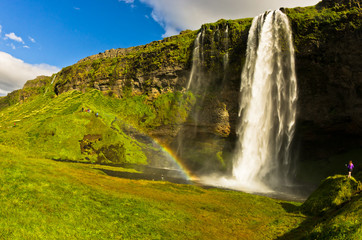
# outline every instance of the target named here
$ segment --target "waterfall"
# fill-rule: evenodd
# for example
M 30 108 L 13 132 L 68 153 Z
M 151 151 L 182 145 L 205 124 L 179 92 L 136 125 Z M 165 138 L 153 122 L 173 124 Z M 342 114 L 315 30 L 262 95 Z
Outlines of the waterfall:
M 57 74 L 55 74 L 52 80 L 50 85 L 52 85 L 54 83 L 55 77 L 56 79 Z M 45 95 L 48 91 L 49 87 L 47 87 L 43 95 Z
M 51 86 L 53 84 L 55 79 L 57 75 L 55 74 L 51 82 Z
M 229 60 L 229 40 L 228 27 L 227 25 L 224 33 L 224 41 L 225 53 L 223 57 L 224 67 L 224 74 L 226 71 L 228 66 Z
M 257 190 L 264 188 L 273 188 L 281 184 L 286 184 L 291 164 L 290 148 L 294 133 L 295 127 L 297 92 L 297 85 L 295 72 L 294 51 L 292 39 L 292 33 L 287 16 L 278 10 L 266 13 L 254 18 L 248 36 L 246 61 L 243 67 L 240 92 L 241 91 L 239 116 L 240 120 L 237 131 L 238 139 L 233 165 L 233 176 L 236 181 L 249 188 Z
M 187 90 L 189 90 L 194 79 L 198 82 L 201 69 L 202 55 L 203 53 L 201 48 L 202 48 L 202 44 L 200 44 L 200 39 L 202 39 L 203 31 L 201 30 L 194 41 L 194 46 L 192 58 L 192 67 L 189 79 L 187 86 Z

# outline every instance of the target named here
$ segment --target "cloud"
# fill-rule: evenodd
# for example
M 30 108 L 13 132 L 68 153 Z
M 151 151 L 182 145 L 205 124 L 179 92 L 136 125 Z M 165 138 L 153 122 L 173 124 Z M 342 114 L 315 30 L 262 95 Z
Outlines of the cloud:
M 133 9 L 135 7 L 134 2 L 134 0 L 118 0 L 118 2 L 123 2 L 127 4 L 131 4 L 130 5 Z
M 37 76 L 44 75 L 49 76 L 61 70 L 57 67 L 46 64 L 29 64 L 20 59 L 18 59 L 7 53 L 0 51 L 0 96 L 5 95 L 10 92 L 14 90 L 22 88 L 22 87 L 27 80 L 31 80 L 36 78 Z
M 28 39 L 33 43 L 37 42 L 35 40 L 35 39 L 29 36 Z
M 181 31 L 187 29 L 195 30 L 201 27 L 202 24 L 207 23 L 214 22 L 220 19 L 237 19 L 256 16 L 267 10 L 279 9 L 281 7 L 286 7 L 309 6 L 314 5 L 320 1 L 318 0 L 222 0 L 170 0 L 139 0 L 153 9 L 151 16 L 157 22 L 164 28 L 165 32 L 164 37 L 177 34 Z M 129 2 L 134 0 L 118 0 L 120 1 Z
M 13 33 L 5 34 L 5 39 L 10 39 L 24 44 L 24 42 L 21 37 L 16 36 L 16 34 L 12 32 Z
M 10 47 L 14 50 L 16 49 L 15 45 L 13 43 L 7 44 L 6 45 Z
M 2 25 L 0 25 L 0 35 L 2 31 Z
M 128 4 L 133 4 L 134 2 L 134 0 L 118 0 L 118 2 L 124 2 Z
M 81 9 L 78 7 L 73 7 L 73 9 L 79 11 Z

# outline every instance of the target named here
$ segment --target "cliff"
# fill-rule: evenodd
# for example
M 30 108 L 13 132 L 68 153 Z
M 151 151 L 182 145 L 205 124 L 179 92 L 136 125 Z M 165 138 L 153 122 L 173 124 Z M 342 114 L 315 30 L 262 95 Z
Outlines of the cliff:
M 251 19 L 239 20 L 221 20 L 215 23 L 204 24 L 199 31 L 185 31 L 178 35 L 145 45 L 126 49 L 113 49 L 86 58 L 71 66 L 62 69 L 59 73 L 45 81 L 45 85 L 39 80 L 27 83 L 23 89 L 0 99 L 0 106 L 5 107 L 16 102 L 25 100 L 36 94 L 50 92 L 60 95 L 71 90 L 86 92 L 90 89 L 96 89 L 107 95 L 127 102 L 132 109 L 119 113 L 124 120 L 138 127 L 163 143 L 174 148 L 187 148 L 188 155 L 184 157 L 193 169 L 201 169 L 207 158 L 212 168 L 227 168 L 235 144 L 241 70 L 245 59 L 246 45 Z M 303 8 L 282 9 L 290 19 L 296 52 L 296 66 L 298 86 L 298 101 L 297 132 L 295 146 L 299 146 L 300 159 L 326 159 L 333 154 L 360 147 L 362 142 L 356 141 L 362 134 L 362 49 L 360 45 L 362 38 L 362 12 L 359 1 L 353 0 L 334 1 L 325 0 L 315 6 Z M 201 50 L 202 62 L 202 91 L 196 92 L 186 90 L 192 68 L 195 40 L 201 31 L 203 35 Z M 153 107 L 157 113 L 157 117 L 146 111 L 143 104 Z M 180 137 L 190 139 L 181 147 L 178 140 Z

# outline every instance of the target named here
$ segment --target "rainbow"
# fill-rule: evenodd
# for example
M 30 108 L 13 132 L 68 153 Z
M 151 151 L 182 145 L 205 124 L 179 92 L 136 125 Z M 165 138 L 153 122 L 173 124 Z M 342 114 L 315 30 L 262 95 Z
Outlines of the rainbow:
M 162 150 L 168 154 L 178 166 L 180 169 L 184 174 L 187 180 L 189 180 L 193 181 L 198 180 L 198 177 L 192 174 L 190 170 L 188 170 L 184 163 L 183 164 L 182 160 L 177 157 L 171 149 L 171 148 L 162 144 L 156 139 L 154 139 L 152 138 L 154 142 L 162 148 Z

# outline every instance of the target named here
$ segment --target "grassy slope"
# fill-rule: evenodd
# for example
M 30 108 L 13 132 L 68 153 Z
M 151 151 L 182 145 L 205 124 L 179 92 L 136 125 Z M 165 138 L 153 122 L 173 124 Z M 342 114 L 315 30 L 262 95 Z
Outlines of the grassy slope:
M 56 162 L 49 160 L 29 157 L 17 149 L 0 145 L 0 181 L 1 185 L 0 210 L 0 235 L 2 239 L 159 239 L 273 239 L 298 225 L 306 217 L 299 213 L 288 213 L 284 206 L 296 208 L 297 203 L 281 202 L 264 197 L 251 195 L 243 193 L 213 189 L 206 190 L 199 187 L 187 185 L 179 185 L 163 182 L 138 181 L 108 177 L 90 168 L 86 165 Z
M 349 201 L 321 216 L 309 217 L 301 213 L 300 203 L 286 202 L 239 192 L 216 189 L 205 189 L 195 186 L 140 180 L 132 180 L 110 177 L 105 175 L 91 165 L 57 162 L 46 159 L 30 157 L 18 149 L 0 145 L 0 239 L 7 239 L 340 239 L 360 239 L 362 227 L 360 220 L 362 203 L 360 193 L 356 195 Z
M 165 125 L 182 121 L 187 117 L 187 109 L 192 97 L 187 94 L 175 93 L 168 93 L 160 95 L 155 101 L 149 103 L 146 96 L 138 96 L 121 99 L 117 99 L 103 96 L 98 90 L 92 90 L 86 93 L 72 91 L 56 96 L 51 93 L 38 95 L 22 104 L 18 103 L 4 109 L 0 113 L 0 143 L 5 145 L 18 147 L 38 157 L 83 161 L 145 164 L 147 159 L 142 149 L 150 148 L 122 132 L 122 124 L 126 122 L 136 125 L 141 129 L 146 127 L 151 128 L 158 125 Z M 81 140 L 85 144 L 91 144 L 91 148 L 81 151 Z M 82 108 L 91 109 L 93 113 L 82 112 Z M 95 139 L 84 139 L 90 134 Z M 119 149 L 118 152 L 113 151 L 112 147 Z M 101 117 L 94 116 L 97 111 Z

